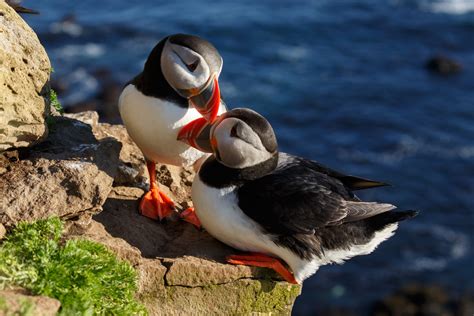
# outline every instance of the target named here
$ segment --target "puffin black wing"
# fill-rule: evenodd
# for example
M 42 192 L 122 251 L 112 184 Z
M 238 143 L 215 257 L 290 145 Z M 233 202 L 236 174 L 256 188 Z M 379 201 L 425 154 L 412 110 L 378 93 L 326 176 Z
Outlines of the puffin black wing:
M 340 172 L 327 167 L 317 162 L 310 160 L 282 153 L 281 155 L 283 155 L 290 159 L 315 171 L 322 173 L 339 180 L 347 187 L 351 190 L 355 191 L 356 190 L 366 189 L 384 186 L 388 186 L 390 184 L 383 182 L 377 181 L 355 176 L 349 175 L 344 174 Z
M 318 170 L 300 158 L 284 154 L 280 154 L 278 167 L 272 173 L 252 181 L 248 181 L 238 189 L 238 202 L 239 206 L 245 214 L 257 222 L 270 233 L 277 234 L 314 234 L 315 229 L 327 226 L 332 226 L 363 219 L 394 209 L 394 205 L 371 202 L 360 202 L 350 191 L 341 180 Z

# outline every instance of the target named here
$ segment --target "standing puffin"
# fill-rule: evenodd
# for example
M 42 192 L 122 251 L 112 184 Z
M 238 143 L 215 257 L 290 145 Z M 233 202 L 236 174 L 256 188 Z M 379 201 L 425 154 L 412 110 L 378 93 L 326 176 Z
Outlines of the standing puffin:
M 346 175 L 327 168 L 313 161 L 283 153 L 278 152 L 276 138 L 272 128 L 265 118 L 250 109 L 234 109 L 224 114 L 215 121 L 207 135 L 201 135 L 192 140 L 202 151 L 209 147 L 214 154 L 203 163 L 192 187 L 192 195 L 195 211 L 202 225 L 211 235 L 230 246 L 251 253 L 240 255 L 234 255 L 227 258 L 229 263 L 272 268 L 290 283 L 299 283 L 315 273 L 320 266 L 331 263 L 340 263 L 354 256 L 369 254 L 383 241 L 393 235 L 399 221 L 416 216 L 414 211 L 393 211 L 394 205 L 382 203 L 361 201 L 351 192 L 354 190 L 385 185 L 382 183 Z M 289 270 L 277 257 L 281 259 L 289 266 Z M 210 140 L 205 144 L 205 138 Z
M 220 98 L 218 79 L 223 63 L 221 56 L 213 45 L 207 41 L 196 36 L 181 34 L 175 34 L 162 39 L 152 50 L 145 64 L 143 71 L 127 84 L 120 96 L 118 105 L 121 117 L 129 135 L 141 150 L 145 158 L 150 178 L 150 189 L 143 197 L 139 207 L 142 215 L 155 219 L 162 219 L 170 214 L 175 204 L 161 191 L 156 183 L 155 164 L 160 163 L 182 166 L 192 166 L 205 154 L 177 140 L 177 134 L 181 129 L 187 131 L 186 124 L 196 119 L 204 117 L 204 121 L 212 122 L 218 114 L 226 111 L 225 105 Z

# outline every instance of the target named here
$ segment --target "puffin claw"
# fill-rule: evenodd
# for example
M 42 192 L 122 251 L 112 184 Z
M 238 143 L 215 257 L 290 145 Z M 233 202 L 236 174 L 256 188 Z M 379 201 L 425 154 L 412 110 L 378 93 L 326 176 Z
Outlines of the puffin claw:
M 193 207 L 189 207 L 189 208 L 180 213 L 180 217 L 185 221 L 192 224 L 193 225 L 197 228 L 200 229 L 202 228 L 201 222 L 197 216 Z
M 270 268 L 276 272 L 286 281 L 293 284 L 299 284 L 292 273 L 283 265 L 281 261 L 276 258 L 271 257 L 267 255 L 259 253 L 248 253 L 250 254 L 238 255 L 231 255 L 226 258 L 226 261 L 231 264 L 252 266 Z
M 156 187 L 152 187 L 143 197 L 141 201 L 139 206 L 140 214 L 144 216 L 155 220 L 159 219 L 160 221 L 171 214 L 174 207 L 174 203 L 162 192 Z

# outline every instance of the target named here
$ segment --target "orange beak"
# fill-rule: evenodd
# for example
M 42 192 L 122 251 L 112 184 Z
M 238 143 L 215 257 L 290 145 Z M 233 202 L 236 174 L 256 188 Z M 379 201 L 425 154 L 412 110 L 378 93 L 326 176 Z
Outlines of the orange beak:
M 213 151 L 211 146 L 210 135 L 211 124 L 204 117 L 195 120 L 182 127 L 178 134 L 177 139 L 184 142 L 193 147 L 201 151 L 205 152 L 212 153 Z
M 220 104 L 220 90 L 217 78 L 215 76 L 209 87 L 204 90 L 201 94 L 190 98 L 191 103 L 196 109 L 209 123 L 213 123 L 217 116 L 219 110 Z M 206 97 L 210 94 L 210 90 L 212 90 L 212 94 L 210 98 Z

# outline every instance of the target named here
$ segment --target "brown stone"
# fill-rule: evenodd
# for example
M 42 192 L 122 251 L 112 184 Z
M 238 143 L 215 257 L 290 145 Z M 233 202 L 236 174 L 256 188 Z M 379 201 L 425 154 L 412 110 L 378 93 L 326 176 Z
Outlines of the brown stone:
M 46 141 L 32 148 L 11 152 L 6 152 L 0 160 L 0 164 L 6 166 L 6 170 L 0 178 L 0 222 L 9 227 L 22 220 L 31 221 L 53 216 L 70 217 L 83 212 L 98 212 L 105 201 L 112 187 L 113 180 L 117 173 L 120 145 L 115 139 L 108 138 L 98 141 L 95 137 L 90 126 L 77 120 L 63 117 L 54 117 L 53 129 Z
M 0 240 L 3 239 L 6 234 L 6 230 L 3 224 L 0 223 Z
M 15 315 L 20 315 L 51 316 L 56 315 L 60 307 L 60 303 L 58 300 L 44 296 L 35 296 L 29 295 L 27 291 L 22 289 L 18 289 L 14 290 L 6 290 L 0 291 L 0 316 Z
M 12 148 L 24 147 L 33 145 L 44 139 L 47 135 L 48 131 L 45 119 L 49 112 L 49 78 L 51 66 L 47 55 L 37 36 L 21 17 L 4 1 L 0 0 L 0 151 Z

